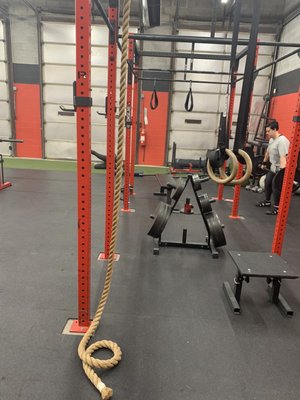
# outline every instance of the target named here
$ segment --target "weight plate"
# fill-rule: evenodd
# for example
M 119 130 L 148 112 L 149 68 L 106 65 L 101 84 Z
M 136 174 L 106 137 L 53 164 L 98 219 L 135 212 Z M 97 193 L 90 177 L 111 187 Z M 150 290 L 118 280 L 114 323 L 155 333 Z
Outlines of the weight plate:
M 198 191 L 202 189 L 201 180 L 199 176 L 200 175 L 195 174 L 193 175 L 192 176 L 192 180 L 195 192 L 196 191 Z
M 211 204 L 209 198 L 207 194 L 202 194 L 204 195 L 199 196 L 199 200 L 201 209 L 201 211 L 204 215 L 205 214 L 213 211 L 212 210 Z
M 255 156 L 254 157 L 252 163 L 253 163 L 252 174 L 252 175 L 254 178 L 258 178 L 266 174 L 266 170 L 261 168 L 264 157 L 265 156 L 259 155 Z
M 205 214 L 204 217 L 207 223 L 208 228 L 210 236 L 213 242 L 215 247 L 220 247 L 226 245 L 226 240 L 222 226 L 218 216 L 215 212 L 210 212 L 212 213 Z
M 173 195 L 172 198 L 176 203 L 180 198 L 184 190 L 187 182 L 180 178 L 180 179 L 177 180 L 177 186 Z
M 154 238 L 159 238 L 161 235 L 167 223 L 171 213 L 171 207 L 168 203 L 160 202 L 155 211 L 155 216 L 154 221 L 148 233 L 148 235 Z

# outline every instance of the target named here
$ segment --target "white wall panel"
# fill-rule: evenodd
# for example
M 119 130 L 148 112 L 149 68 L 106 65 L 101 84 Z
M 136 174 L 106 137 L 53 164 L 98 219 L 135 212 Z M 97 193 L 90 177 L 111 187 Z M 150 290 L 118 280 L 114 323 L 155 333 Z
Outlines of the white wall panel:
M 76 122 L 71 123 L 57 122 L 47 122 L 45 125 L 45 136 L 48 143 L 52 141 L 58 141 L 63 143 L 64 141 L 71 142 L 76 142 Z M 92 131 L 91 135 L 93 143 L 106 143 L 106 125 L 100 124 L 92 124 Z
M 75 43 L 75 26 L 74 24 L 50 22 L 43 22 L 42 25 L 42 38 L 43 42 L 66 43 Z
M 211 114 L 200 113 L 194 112 L 191 114 L 185 111 L 179 112 L 181 111 L 177 111 L 172 114 L 171 127 L 170 125 L 171 130 L 176 130 L 197 131 L 197 130 L 204 131 L 215 132 L 215 126 L 217 117 L 216 114 L 214 119 Z M 201 124 L 193 124 L 185 122 L 186 119 L 201 120 Z
M 7 79 L 7 74 L 6 63 L 4 62 L 0 62 L 0 80 L 2 81 L 6 81 Z
M 300 31 L 299 27 L 300 21 L 300 16 L 299 16 L 293 20 L 288 24 L 284 27 L 280 41 L 283 42 L 300 43 Z M 297 54 L 296 54 L 278 63 L 276 67 L 275 76 L 278 76 L 292 71 L 300 68 L 300 59 Z M 278 57 L 281 57 L 293 51 L 295 48 L 280 47 Z
M 1 101 L 0 104 L 0 119 L 4 119 L 9 120 L 10 118 L 10 114 L 9 103 L 7 102 Z M 1 137 L 1 133 L 0 131 L 0 135 Z
M 4 22 L 0 21 L 0 40 L 4 40 L 4 28 L 3 23 Z
M 194 59 L 193 65 L 193 69 L 199 71 L 199 70 L 210 71 L 222 71 L 223 69 L 223 63 L 225 62 L 218 60 L 212 60 L 198 59 Z M 185 65 L 185 59 L 183 58 L 179 58 L 181 59 L 176 59 L 176 64 L 175 62 L 176 69 L 180 69 L 180 70 L 184 69 Z M 188 65 L 188 70 L 189 68 L 189 63 Z M 227 63 L 228 64 L 228 68 L 229 68 L 229 64 Z
M 225 93 L 226 91 L 226 87 L 225 85 L 206 83 L 193 83 L 192 86 L 193 94 L 196 94 L 197 92 L 202 93 L 219 93 L 222 85 L 224 88 Z M 186 82 L 175 82 L 174 85 L 174 89 L 173 89 L 176 93 L 179 92 L 184 92 L 187 94 L 189 90 L 190 86 L 190 82 L 188 81 Z M 182 77 L 178 79 L 183 79 L 183 77 Z
M 5 45 L 4 41 L 0 41 L 0 61 L 5 61 L 6 59 L 5 49 Z
M 9 146 L 10 148 L 9 143 L 1 143 L 0 141 L 0 154 L 5 155 L 10 155 L 11 153 Z M 1 137 L 3 138 L 5 136 L 0 136 Z M 0 127 L 1 125 L 1 120 L 0 122 Z
M 8 76 L 7 78 L 6 50 L 6 44 L 4 40 L 4 27 L 2 21 L 0 21 L 0 68 L 0 138 L 11 138 L 10 110 L 9 103 Z M 8 143 L 0 143 L 0 154 L 11 155 L 11 151 Z
M 0 119 L 0 137 L 3 138 L 7 138 L 11 137 L 11 132 L 10 121 L 9 121 L 5 119 Z M 1 102 L 0 104 L 2 104 Z
M 8 87 L 8 86 L 6 82 L 0 82 L 0 100 L 4 100 L 7 101 L 9 100 Z

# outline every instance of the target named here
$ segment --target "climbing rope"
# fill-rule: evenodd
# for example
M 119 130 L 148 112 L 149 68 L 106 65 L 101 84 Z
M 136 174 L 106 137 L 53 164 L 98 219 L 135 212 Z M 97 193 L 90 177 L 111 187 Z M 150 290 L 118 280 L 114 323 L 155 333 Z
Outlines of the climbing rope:
M 89 341 L 95 333 L 98 327 L 109 295 L 113 271 L 115 247 L 117 236 L 120 202 L 120 198 L 122 183 L 124 136 L 126 105 L 127 60 L 130 10 L 131 0 L 124 0 L 123 11 L 122 38 L 121 74 L 120 83 L 119 120 L 116 166 L 116 168 L 112 229 L 108 262 L 104 286 L 99 303 L 92 322 L 88 330 L 83 337 L 78 347 L 78 354 L 82 362 L 84 370 L 87 376 L 101 394 L 102 400 L 107 400 L 111 398 L 113 394 L 113 390 L 105 385 L 100 378 L 95 372 L 93 368 L 109 369 L 118 364 L 121 359 L 122 353 L 120 348 L 116 343 L 106 340 L 98 341 L 88 346 Z M 107 360 L 96 359 L 91 355 L 100 348 L 105 348 L 111 350 L 114 356 Z

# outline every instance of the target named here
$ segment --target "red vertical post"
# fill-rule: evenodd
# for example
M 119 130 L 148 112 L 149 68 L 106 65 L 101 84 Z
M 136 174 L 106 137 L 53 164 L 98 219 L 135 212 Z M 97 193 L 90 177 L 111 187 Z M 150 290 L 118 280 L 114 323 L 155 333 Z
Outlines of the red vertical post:
M 300 86 L 299 88 L 297 106 L 296 105 L 295 115 L 293 119 L 294 123 L 292 134 L 290 138 L 290 145 L 284 177 L 279 206 L 279 211 L 277 216 L 272 247 L 272 252 L 281 255 L 284 238 L 285 234 L 288 215 L 291 199 L 293 185 L 300 147 Z
M 77 176 L 78 216 L 78 320 L 73 323 L 72 331 L 78 331 L 82 332 L 86 331 L 90 323 L 90 275 L 91 253 L 91 105 L 92 105 L 90 96 L 91 90 L 91 6 L 90 0 L 76 0 L 76 86 L 74 102 L 76 109 L 77 137 Z
M 229 120 L 227 126 L 228 130 L 227 135 L 228 133 L 228 139 L 230 138 L 230 134 L 232 126 L 233 115 L 234 105 L 236 90 L 236 83 L 234 82 L 235 83 L 231 85 L 230 97 L 228 115 Z M 218 191 L 217 200 L 223 200 L 223 196 L 224 186 L 223 184 L 219 184 L 218 187 Z M 234 80 L 236 77 L 236 70 L 234 74 Z M 226 166 L 226 162 L 225 161 L 224 169 L 225 171 Z
M 234 190 L 234 195 L 233 200 L 232 209 L 230 217 L 231 218 L 239 219 L 238 213 L 239 203 L 240 197 L 241 185 L 235 185 Z M 239 166 L 237 175 L 237 179 L 241 178 L 243 173 L 243 165 L 239 163 Z M 256 46 L 256 53 L 254 63 L 253 70 L 255 70 L 257 63 L 259 47 L 260 46 Z M 251 96 L 248 113 L 250 113 L 252 104 L 253 97 L 254 81 L 253 84 L 253 88 L 252 86 Z M 248 121 L 249 119 L 249 114 L 248 116 Z
M 112 226 L 113 209 L 114 189 L 115 159 L 115 130 L 116 110 L 115 112 L 116 104 L 116 82 L 117 60 L 118 19 L 118 1 L 110 0 L 109 2 L 108 15 L 109 20 L 114 30 L 114 32 L 109 31 L 108 58 L 108 69 L 107 92 L 107 148 L 106 171 L 106 204 L 105 227 L 105 236 L 104 253 L 100 253 L 100 259 L 108 259 L 109 254 Z
M 127 89 L 126 112 L 126 129 L 125 152 L 125 160 L 124 183 L 124 191 L 123 212 L 129 212 L 133 211 L 129 209 L 130 179 L 131 145 L 131 139 L 132 117 L 132 102 L 133 76 L 132 72 L 134 55 L 134 40 L 130 39 L 128 43 L 128 62 L 129 66 L 128 68 Z
M 134 194 L 134 174 L 135 170 L 136 148 L 137 129 L 138 111 L 138 88 L 139 90 L 138 82 L 138 73 L 139 73 L 136 69 L 136 74 L 137 76 L 134 77 L 134 84 L 133 105 L 132 127 L 131 148 L 131 161 L 130 180 L 131 194 Z M 135 61 L 135 65 L 137 68 L 139 64 L 138 62 L 138 58 L 136 55 Z
M 234 190 L 234 196 L 230 218 L 237 219 L 239 219 L 238 213 L 241 187 L 239 186 L 241 185 L 235 185 Z M 238 171 L 236 177 L 236 179 L 240 179 L 242 177 L 243 173 L 243 165 L 240 163 L 239 162 Z

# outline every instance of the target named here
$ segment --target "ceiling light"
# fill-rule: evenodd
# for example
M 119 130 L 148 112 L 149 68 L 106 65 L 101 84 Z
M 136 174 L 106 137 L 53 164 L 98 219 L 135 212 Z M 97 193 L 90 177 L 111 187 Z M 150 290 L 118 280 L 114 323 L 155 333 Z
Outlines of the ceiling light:
M 221 0 L 221 3 L 224 4 L 228 3 L 228 0 Z

